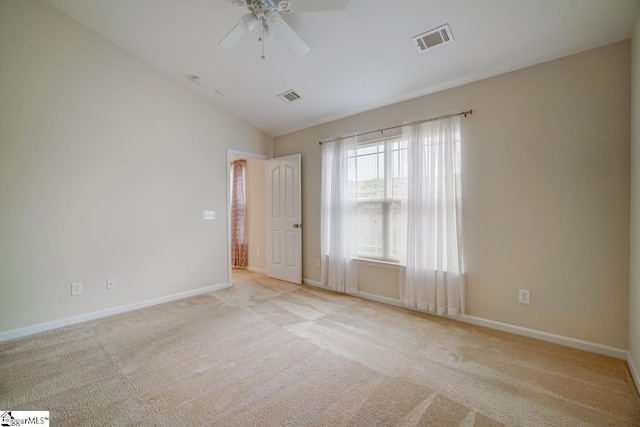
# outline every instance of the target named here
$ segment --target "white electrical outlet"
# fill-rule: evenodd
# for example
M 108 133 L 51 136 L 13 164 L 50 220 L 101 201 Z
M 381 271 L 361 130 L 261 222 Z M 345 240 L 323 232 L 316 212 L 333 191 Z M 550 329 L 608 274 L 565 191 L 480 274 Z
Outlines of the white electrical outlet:
M 74 296 L 81 295 L 83 292 L 83 285 L 81 282 L 71 283 L 71 295 Z
M 316 268 L 320 268 L 321 267 L 320 260 L 321 259 L 316 258 L 315 262 L 315 266 Z
M 215 211 L 204 211 L 204 220 L 214 220 L 215 218 Z
M 114 289 L 116 286 L 116 278 L 110 277 L 112 278 L 107 278 L 107 289 Z
M 523 289 L 519 290 L 519 297 L 518 302 L 521 304 L 530 304 L 530 291 L 528 290 L 521 290 Z
M 256 256 L 259 257 L 260 255 L 260 249 L 256 249 Z

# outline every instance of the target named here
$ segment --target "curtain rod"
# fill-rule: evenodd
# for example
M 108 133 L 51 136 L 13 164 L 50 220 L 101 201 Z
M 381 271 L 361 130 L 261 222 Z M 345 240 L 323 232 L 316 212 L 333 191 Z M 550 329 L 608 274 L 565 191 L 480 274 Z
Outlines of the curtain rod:
M 465 119 L 469 115 L 473 113 L 473 109 L 457 113 L 452 113 L 436 117 L 424 119 L 406 123 L 409 124 L 417 124 L 434 121 L 440 120 L 453 117 L 458 116 L 464 115 Z M 366 132 L 358 133 L 348 136 L 355 136 L 355 137 L 379 132 L 383 133 L 383 132 L 388 130 L 400 128 L 405 125 L 399 125 Z M 321 145 L 325 142 L 332 142 L 343 137 L 335 137 L 333 138 L 327 139 L 319 142 L 319 145 Z

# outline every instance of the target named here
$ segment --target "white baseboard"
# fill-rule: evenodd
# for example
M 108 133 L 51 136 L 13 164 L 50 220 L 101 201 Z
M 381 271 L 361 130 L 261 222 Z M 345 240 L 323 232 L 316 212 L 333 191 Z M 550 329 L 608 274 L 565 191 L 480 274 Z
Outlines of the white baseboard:
M 138 302 L 116 307 L 66 318 L 12 330 L 4 332 L 0 332 L 0 342 L 23 337 L 71 325 L 101 318 L 168 302 L 186 298 L 210 292 L 228 288 L 229 284 L 225 282 L 220 284 L 209 286 L 202 288 L 148 300 Z
M 629 361 L 628 351 L 613 347 L 569 337 L 554 334 L 500 322 L 468 315 L 462 315 L 460 316 L 442 316 L 449 319 L 461 321 L 467 323 L 524 336 L 562 345 L 573 348 L 583 350 L 616 358 Z M 426 311 L 414 309 L 403 304 L 398 300 L 362 292 L 349 293 L 349 294 L 370 300 L 417 311 L 432 314 Z M 640 384 L 637 372 L 631 365 L 629 365 L 637 385 Z
M 260 268 L 251 266 L 247 266 L 246 269 L 247 270 L 254 272 L 260 273 L 262 274 L 266 274 L 268 270 Z
M 476 325 L 537 339 L 544 341 L 558 344 L 577 349 L 625 360 L 627 359 L 627 351 L 622 349 L 569 337 L 527 328 L 486 319 L 473 316 L 463 315 L 459 317 L 451 317 L 453 319 Z
M 303 279 L 303 284 L 309 285 L 311 286 L 318 287 L 324 289 L 326 289 L 320 282 L 311 280 L 309 279 Z
M 365 299 L 399 307 L 416 311 L 421 311 L 419 310 L 415 310 L 405 305 L 396 299 L 386 297 L 359 291 L 348 294 L 360 297 Z
M 637 370 L 635 362 L 630 351 L 627 354 L 626 360 L 633 379 L 637 389 L 640 394 L 640 371 Z

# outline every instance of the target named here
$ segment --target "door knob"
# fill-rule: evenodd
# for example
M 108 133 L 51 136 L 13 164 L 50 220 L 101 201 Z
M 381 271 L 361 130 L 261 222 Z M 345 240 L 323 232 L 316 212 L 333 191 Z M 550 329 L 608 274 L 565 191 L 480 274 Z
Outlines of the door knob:
M 293 227 L 296 228 L 302 228 L 302 224 L 293 224 Z

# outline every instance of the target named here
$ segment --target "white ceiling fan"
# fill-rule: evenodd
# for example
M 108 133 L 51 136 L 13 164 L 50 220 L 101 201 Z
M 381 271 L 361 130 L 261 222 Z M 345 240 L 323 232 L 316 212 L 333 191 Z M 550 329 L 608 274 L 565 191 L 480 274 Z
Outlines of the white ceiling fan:
M 252 31 L 255 26 L 259 24 L 260 33 L 259 40 L 262 44 L 262 57 L 264 60 L 264 41 L 273 39 L 277 36 L 282 40 L 298 55 L 304 55 L 311 50 L 306 44 L 291 28 L 283 19 L 280 14 L 287 14 L 294 12 L 331 11 L 342 10 L 347 8 L 349 0 L 233 0 L 234 5 L 248 8 L 249 12 L 241 17 L 239 22 L 219 43 L 219 47 L 230 48 L 236 45 L 244 35 Z

